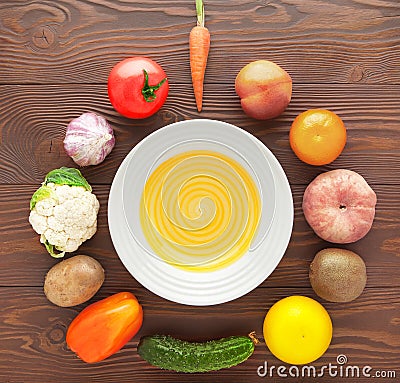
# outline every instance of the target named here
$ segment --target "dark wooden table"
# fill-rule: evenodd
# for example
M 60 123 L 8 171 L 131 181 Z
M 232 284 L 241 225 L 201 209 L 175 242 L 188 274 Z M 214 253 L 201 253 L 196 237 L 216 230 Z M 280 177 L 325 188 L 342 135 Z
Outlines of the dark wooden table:
M 0 128 L 1 132 L 0 187 L 0 227 L 1 233 L 0 270 L 0 381 L 5 383 L 64 382 L 185 382 L 322 381 L 322 378 L 258 377 L 256 368 L 267 361 L 269 365 L 285 365 L 272 356 L 262 341 L 249 361 L 230 369 L 208 374 L 185 375 L 162 371 L 150 366 L 137 355 L 136 347 L 141 334 L 166 333 L 192 340 L 205 340 L 255 330 L 261 338 L 263 319 L 269 307 L 280 298 L 296 294 L 310 296 L 322 302 L 332 317 L 334 332 L 331 348 L 313 366 L 336 364 L 337 355 L 344 354 L 351 365 L 372 366 L 371 377 L 349 378 L 325 375 L 323 382 L 373 382 L 398 381 L 400 374 L 400 80 L 400 3 L 396 0 L 246 0 L 206 1 L 206 22 L 211 32 L 212 43 L 206 75 L 203 113 L 197 113 L 191 86 L 187 35 L 194 24 L 194 0 L 159 1 L 77 0 L 51 1 L 3 0 L 0 5 Z M 200 117 L 223 120 L 241 127 L 259 138 L 277 157 L 287 174 L 292 189 L 295 208 L 294 230 L 286 253 L 274 273 L 252 292 L 232 302 L 210 307 L 192 307 L 169 302 L 146 290 L 124 268 L 110 240 L 107 217 L 107 203 L 111 182 L 122 160 L 135 145 L 150 133 L 172 122 Z M 86 111 L 93 111 L 106 117 L 115 129 L 117 145 L 103 164 L 82 170 L 101 202 L 97 234 L 81 246 L 79 253 L 88 254 L 101 262 L 106 271 L 106 282 L 90 303 L 122 290 L 132 291 L 144 306 L 145 318 L 142 329 L 121 351 L 99 364 L 89 365 L 82 362 L 66 347 L 65 334 L 70 322 L 87 304 L 71 308 L 60 308 L 48 302 L 43 293 L 44 275 L 57 261 L 49 256 L 28 223 L 30 197 L 50 169 L 75 165 L 64 152 L 62 143 L 68 122 Z M 344 304 L 324 303 L 313 293 L 308 278 L 308 267 L 316 252 L 331 245 L 318 238 L 306 223 L 301 208 L 302 195 L 307 184 L 322 171 L 345 168 L 361 173 L 377 193 L 378 201 L 375 220 L 371 231 L 360 241 L 343 247 L 358 252 L 366 262 L 368 275 L 367 287 L 357 300 Z M 121 59 L 136 55 L 148 56 L 159 62 L 169 75 L 170 91 L 167 102 L 157 114 L 145 120 L 129 120 L 119 115 L 109 103 L 106 82 L 111 68 Z M 278 118 L 267 122 L 252 120 L 243 113 L 234 89 L 234 79 L 241 67 L 256 59 L 272 60 L 284 67 L 293 78 L 293 98 L 287 110 Z M 290 149 L 288 135 L 291 122 L 300 112 L 312 108 L 328 108 L 341 116 L 347 128 L 348 140 L 342 155 L 329 166 L 313 167 L 300 162 Z

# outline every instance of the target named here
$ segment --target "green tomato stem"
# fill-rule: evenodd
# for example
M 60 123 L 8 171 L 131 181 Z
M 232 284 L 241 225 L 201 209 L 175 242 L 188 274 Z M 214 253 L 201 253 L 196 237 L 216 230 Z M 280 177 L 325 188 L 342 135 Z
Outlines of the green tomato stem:
M 142 94 L 146 102 L 153 102 L 156 98 L 156 96 L 155 91 L 156 91 L 163 85 L 166 80 L 166 78 L 165 78 L 158 83 L 158 84 L 154 86 L 150 86 L 148 82 L 149 81 L 149 77 L 147 72 L 144 68 L 143 70 L 145 79 L 144 85 L 142 89 Z

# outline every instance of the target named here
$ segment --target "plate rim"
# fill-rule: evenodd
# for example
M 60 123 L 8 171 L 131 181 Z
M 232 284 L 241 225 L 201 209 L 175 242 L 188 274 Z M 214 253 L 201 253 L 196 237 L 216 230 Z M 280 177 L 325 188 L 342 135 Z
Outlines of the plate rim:
M 139 282 L 146 289 L 163 298 L 177 303 L 198 306 L 209 306 L 224 303 L 238 298 L 245 295 L 253 290 L 269 277 L 276 268 L 282 259 L 288 247 L 292 233 L 294 214 L 293 197 L 288 179 L 281 165 L 272 152 L 255 136 L 239 127 L 232 124 L 217 120 L 200 119 L 194 120 L 186 120 L 173 123 L 165 126 L 151 133 L 130 150 L 118 168 L 111 185 L 108 203 L 108 225 L 110 234 L 114 248 L 119 258 L 131 276 Z M 275 257 L 271 270 L 265 273 L 260 273 L 259 277 L 244 289 L 241 289 L 237 292 L 228 296 L 218 297 L 218 295 L 207 295 L 207 302 L 195 296 L 191 296 L 187 290 L 186 294 L 186 298 L 174 298 L 173 294 L 168 294 L 167 288 L 161 289 L 155 288 L 133 270 L 125 255 L 119 252 L 125 253 L 117 239 L 117 232 L 122 229 L 120 227 L 117 231 L 113 224 L 114 219 L 115 209 L 111 206 L 114 198 L 122 197 L 122 182 L 125 169 L 129 160 L 133 156 L 138 145 L 143 141 L 156 134 L 160 131 L 172 125 L 193 123 L 193 121 L 200 122 L 205 122 L 212 121 L 223 125 L 227 124 L 244 132 L 257 144 L 263 152 L 266 159 L 271 162 L 271 169 L 276 180 L 282 183 L 281 186 L 287 194 L 284 202 L 290 210 L 287 213 L 290 218 L 290 223 L 286 222 L 287 227 L 285 232 L 286 234 L 283 240 L 283 245 L 279 255 Z M 120 219 L 124 219 L 122 210 L 121 215 Z M 187 271 L 186 273 L 193 275 L 193 272 Z M 125 230 L 130 231 L 125 226 Z M 167 265 L 172 268 L 174 266 Z

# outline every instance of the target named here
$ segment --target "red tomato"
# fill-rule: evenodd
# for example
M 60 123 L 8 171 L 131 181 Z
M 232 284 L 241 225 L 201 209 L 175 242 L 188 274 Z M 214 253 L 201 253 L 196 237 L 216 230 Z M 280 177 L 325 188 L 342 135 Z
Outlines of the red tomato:
M 112 105 L 119 113 L 129 118 L 140 119 L 148 117 L 152 115 L 158 111 L 164 103 L 167 97 L 169 89 L 168 81 L 165 73 L 159 64 L 152 60 L 144 57 L 132 57 L 124 60 L 115 65 L 110 74 L 108 80 L 108 94 Z
M 108 357 L 118 351 L 138 332 L 142 324 L 143 318 L 143 311 L 141 306 L 134 295 L 128 292 L 120 292 L 87 306 L 71 323 L 66 334 L 66 341 L 70 349 L 76 353 L 82 360 L 88 363 L 92 363 L 100 361 Z

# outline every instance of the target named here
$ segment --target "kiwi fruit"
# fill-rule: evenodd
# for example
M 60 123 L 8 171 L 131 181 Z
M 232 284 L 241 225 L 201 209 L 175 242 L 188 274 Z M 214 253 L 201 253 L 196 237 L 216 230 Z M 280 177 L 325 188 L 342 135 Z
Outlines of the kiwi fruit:
M 312 287 L 316 294 L 320 297 L 331 302 L 349 302 L 360 296 L 366 284 L 367 279 L 366 268 L 364 261 L 360 256 L 353 252 L 348 250 L 337 248 L 327 248 L 318 252 L 310 265 L 309 276 Z

